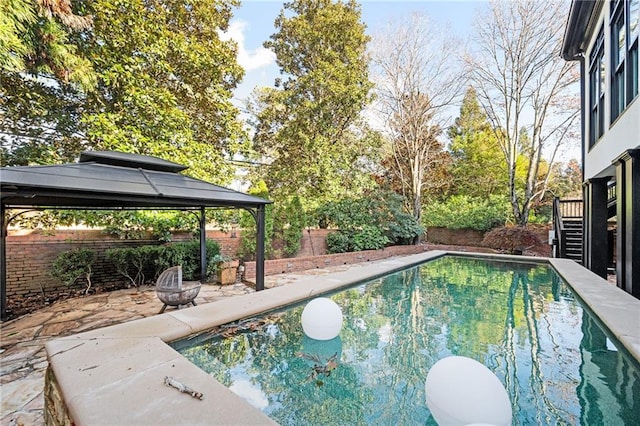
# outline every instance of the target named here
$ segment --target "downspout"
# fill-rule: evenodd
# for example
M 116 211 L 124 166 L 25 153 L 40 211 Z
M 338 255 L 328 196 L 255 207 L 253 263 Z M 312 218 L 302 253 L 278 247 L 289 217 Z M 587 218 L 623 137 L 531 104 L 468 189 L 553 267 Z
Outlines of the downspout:
M 586 83 L 586 71 L 585 58 L 584 54 L 581 52 L 575 56 L 579 59 L 580 67 L 580 74 L 581 78 L 580 89 L 580 102 L 581 108 L 580 112 L 581 132 L 581 166 L 582 178 L 583 184 L 585 181 L 585 172 L 584 168 L 585 162 L 586 141 L 585 132 L 586 127 L 585 124 L 585 105 Z
M 7 303 L 6 292 L 7 282 L 6 259 L 6 243 L 8 223 L 5 217 L 5 207 L 4 203 L 0 202 L 0 321 L 3 322 L 7 320 Z

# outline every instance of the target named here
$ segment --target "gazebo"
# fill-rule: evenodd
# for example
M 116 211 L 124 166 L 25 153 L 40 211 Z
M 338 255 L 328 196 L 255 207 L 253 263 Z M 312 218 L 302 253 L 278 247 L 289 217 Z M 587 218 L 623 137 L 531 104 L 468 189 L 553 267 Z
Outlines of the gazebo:
M 265 207 L 270 201 L 179 174 L 188 167 L 155 157 L 111 151 L 89 151 L 81 153 L 77 163 L 41 166 L 7 167 L 0 168 L 0 281 L 0 320 L 6 320 L 7 299 L 6 248 L 7 229 L 12 218 L 6 218 L 7 209 L 75 209 L 98 210 L 156 209 L 193 210 L 199 213 L 200 235 L 201 277 L 206 277 L 205 208 L 210 207 L 235 208 L 245 209 L 252 214 L 257 224 L 256 247 L 256 290 L 264 290 L 264 255 Z

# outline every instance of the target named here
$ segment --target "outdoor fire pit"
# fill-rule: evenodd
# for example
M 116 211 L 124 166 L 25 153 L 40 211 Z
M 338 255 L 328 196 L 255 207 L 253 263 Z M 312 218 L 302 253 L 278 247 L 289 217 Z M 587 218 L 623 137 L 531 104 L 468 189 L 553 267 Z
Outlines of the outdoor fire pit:
M 182 282 L 182 271 L 181 266 L 174 266 L 164 271 L 159 277 L 156 283 L 156 293 L 158 297 L 164 304 L 159 313 L 163 313 L 167 306 L 175 306 L 179 309 L 181 305 L 187 305 L 190 303 L 196 306 L 195 300 L 201 288 L 201 283 L 196 281 Z

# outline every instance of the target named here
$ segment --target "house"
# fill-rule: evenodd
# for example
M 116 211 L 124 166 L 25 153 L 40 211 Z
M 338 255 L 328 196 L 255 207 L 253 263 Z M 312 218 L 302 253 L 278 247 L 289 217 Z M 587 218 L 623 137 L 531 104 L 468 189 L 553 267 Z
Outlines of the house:
M 638 60 L 640 25 L 640 0 L 581 1 L 572 0 L 562 48 L 562 57 L 568 61 L 579 61 L 581 76 L 581 100 L 584 203 L 583 225 L 584 229 L 582 259 L 583 265 L 599 275 L 606 276 L 609 254 L 615 253 L 615 269 L 618 286 L 640 299 L 640 108 Z M 615 228 L 615 238 L 611 238 L 612 231 L 607 228 Z

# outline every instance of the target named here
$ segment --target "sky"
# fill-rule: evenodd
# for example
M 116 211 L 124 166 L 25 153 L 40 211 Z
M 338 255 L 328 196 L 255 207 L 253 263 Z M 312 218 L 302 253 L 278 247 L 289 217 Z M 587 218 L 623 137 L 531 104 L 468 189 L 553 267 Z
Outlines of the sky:
M 256 86 L 271 86 L 279 73 L 274 54 L 263 47 L 263 43 L 275 32 L 274 22 L 285 2 L 268 0 L 245 0 L 234 12 L 234 16 L 231 21 L 228 36 L 237 42 L 239 47 L 239 63 L 246 69 L 245 77 L 234 93 L 234 103 L 240 107 Z M 433 0 L 395 1 L 361 0 L 362 19 L 367 27 L 367 34 L 371 35 L 386 25 L 390 20 L 399 21 L 416 11 L 424 14 L 434 23 L 446 27 L 459 38 L 464 39 L 470 34 L 474 16 L 479 11 L 488 7 L 488 1 Z

